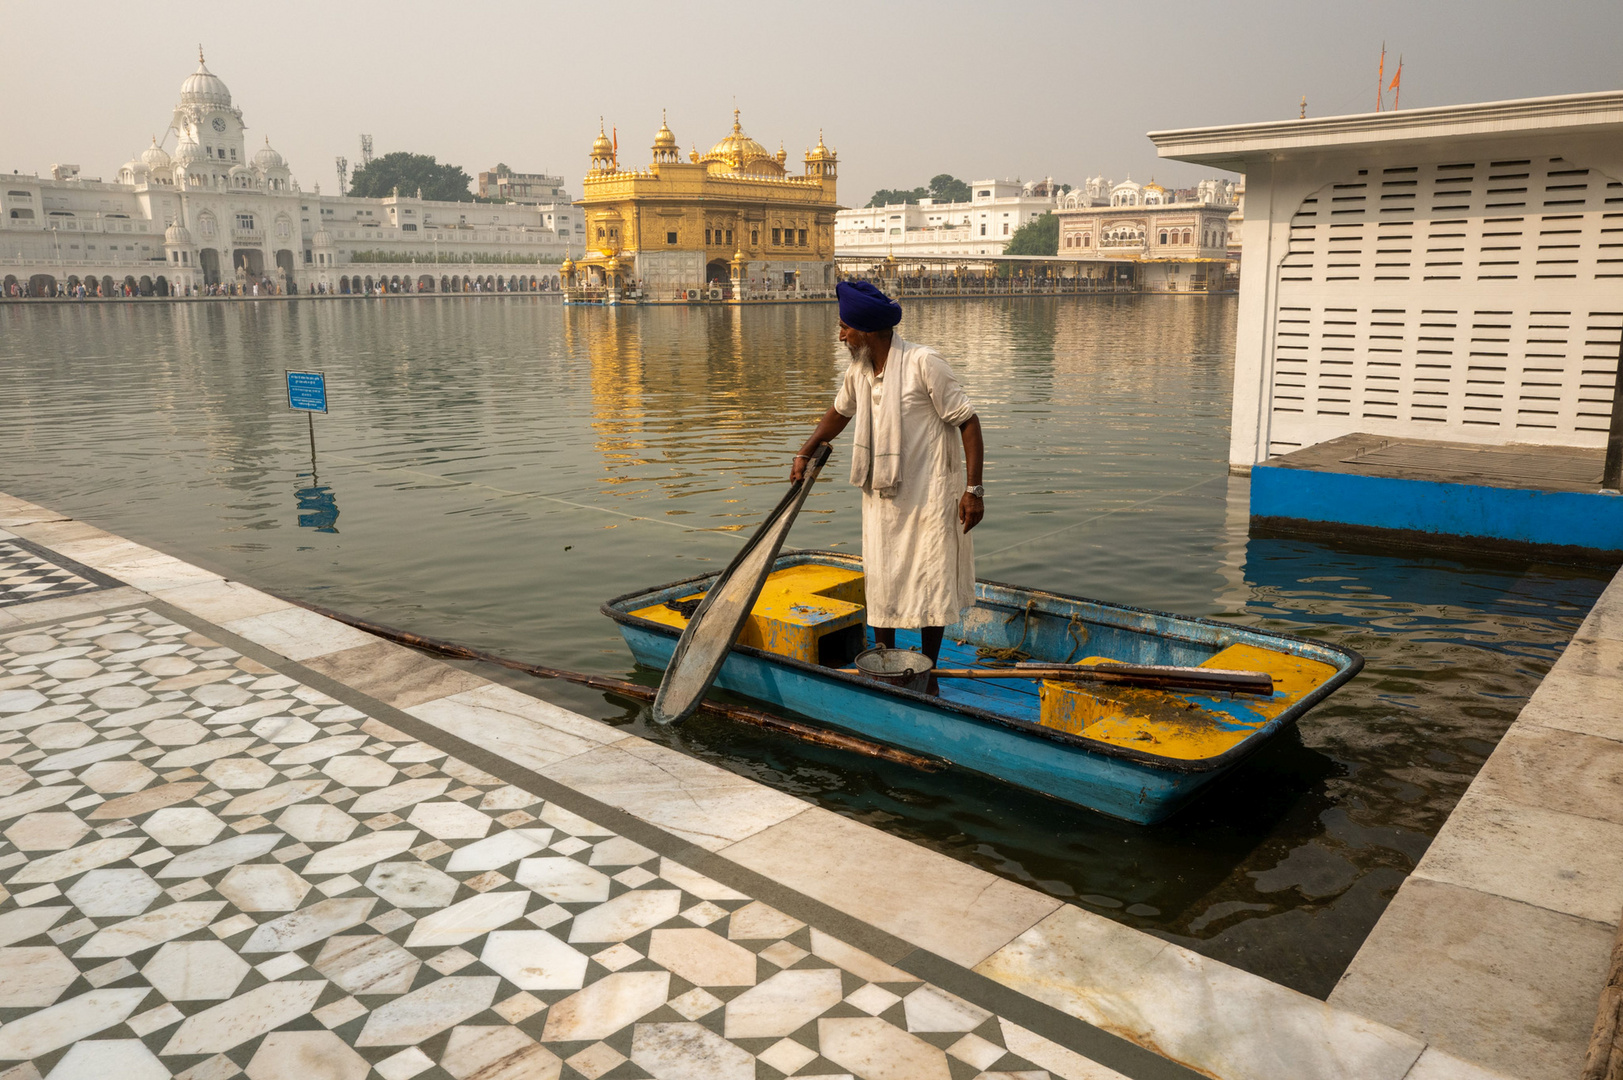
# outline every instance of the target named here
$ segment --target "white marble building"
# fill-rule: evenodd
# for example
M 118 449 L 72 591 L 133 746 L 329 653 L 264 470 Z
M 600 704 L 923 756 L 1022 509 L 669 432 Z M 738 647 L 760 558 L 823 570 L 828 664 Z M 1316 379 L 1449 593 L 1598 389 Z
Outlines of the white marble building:
M 241 110 L 223 81 L 207 69 L 200 52 L 198 69 L 186 78 L 164 135 L 122 167 L 112 182 L 82 177 L 77 166 L 56 166 L 49 177 L 14 172 L 0 177 L 0 296 L 31 283 L 35 294 L 83 282 L 90 292 L 107 295 L 125 284 L 145 294 L 191 291 L 224 281 L 259 282 L 267 278 L 285 291 L 325 284 L 330 291 L 348 291 L 352 281 L 404 279 L 436 292 L 473 282 L 529 287 L 531 280 L 556 282 L 556 264 L 584 243 L 583 223 L 564 193 L 556 203 L 502 204 L 422 200 L 403 194 L 377 200 L 304 192 L 267 138 L 252 147 Z
M 1623 195 L 1623 93 L 1615 91 L 1150 133 L 1161 157 L 1244 173 L 1256 211 L 1245 219 L 1229 466 L 1241 473 L 1260 461 L 1353 433 L 1498 445 L 1605 446 L 1612 411 L 1622 315 L 1618 299 L 1623 278 L 1619 208 Z
M 1203 179 L 1185 200 L 1153 181 L 1142 185 L 1130 179 L 1115 183 L 1098 176 L 1062 196 L 1055 211 L 1060 220 L 1058 254 L 1064 258 L 1115 264 L 1126 260 L 1135 263 L 1139 288 L 1158 292 L 1209 291 L 1222 288 L 1227 280 L 1229 253 L 1229 219 L 1235 208 L 1234 184 L 1222 179 Z
M 866 254 L 905 256 L 958 255 L 1001 255 L 1015 231 L 1022 225 L 1053 210 L 1057 204 L 1055 183 L 1050 179 L 1026 183 L 1004 180 L 975 180 L 970 202 L 940 203 L 925 198 L 917 204 L 895 204 L 882 207 L 842 210 L 836 215 L 835 246 L 837 255 Z

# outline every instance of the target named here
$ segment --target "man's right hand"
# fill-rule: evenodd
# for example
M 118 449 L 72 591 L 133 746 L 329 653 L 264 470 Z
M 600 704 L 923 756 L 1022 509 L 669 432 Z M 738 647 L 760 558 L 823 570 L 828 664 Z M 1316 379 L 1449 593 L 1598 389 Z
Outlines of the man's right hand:
M 797 454 L 792 464 L 790 479 L 792 483 L 798 483 L 803 477 L 808 463 L 809 455 L 805 454 Z

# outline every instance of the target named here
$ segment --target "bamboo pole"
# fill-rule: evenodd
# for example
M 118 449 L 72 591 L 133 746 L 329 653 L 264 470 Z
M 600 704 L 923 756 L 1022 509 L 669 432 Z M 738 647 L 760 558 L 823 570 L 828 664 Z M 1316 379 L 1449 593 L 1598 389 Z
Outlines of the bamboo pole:
M 1579 1080 L 1623 1080 L 1623 919 L 1617 932 L 1608 964 L 1608 977 L 1600 995 L 1596 1018 Z
M 1117 664 L 1089 666 L 1057 664 L 1023 663 L 1005 667 L 933 669 L 929 673 L 940 679 L 1032 679 L 1152 688 L 1222 692 L 1270 697 L 1274 690 L 1273 677 L 1266 672 L 1226 669 L 1155 665 Z M 873 673 L 854 668 L 840 668 L 840 673 L 871 677 Z
M 658 690 L 623 680 L 522 662 L 456 643 L 419 635 L 284 596 L 285 601 L 382 638 L 427 652 L 455 658 L 490 663 L 534 676 L 573 682 L 642 701 L 653 702 Z M 813 744 L 831 747 L 927 771 L 938 771 L 950 763 L 946 759 L 916 754 L 851 735 L 810 726 L 760 710 L 705 699 L 700 706 L 706 712 L 792 736 Z

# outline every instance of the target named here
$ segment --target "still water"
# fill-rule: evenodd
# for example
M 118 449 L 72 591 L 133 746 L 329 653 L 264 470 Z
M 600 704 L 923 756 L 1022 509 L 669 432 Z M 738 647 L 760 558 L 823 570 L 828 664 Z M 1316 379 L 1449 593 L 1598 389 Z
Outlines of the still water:
M 781 493 L 793 451 L 830 401 L 845 364 L 831 306 L 707 309 L 564 309 L 549 297 L 227 304 L 0 306 L 0 487 L 254 584 L 394 625 L 543 663 L 626 677 L 630 658 L 598 606 L 606 597 L 719 567 Z M 1245 482 L 1226 476 L 1227 416 L 1236 306 L 1233 298 L 1152 296 L 911 302 L 901 331 L 948 356 L 980 411 L 987 444 L 987 519 L 976 533 L 981 577 L 1289 631 L 1362 651 L 1369 663 L 1360 677 L 1192 808 L 1160 827 L 1133 827 L 958 771 L 926 775 L 700 718 L 673 732 L 649 729 L 632 705 L 580 687 L 483 672 L 989 870 L 1319 996 L 1325 996 L 1476 771 L 1607 582 L 1605 573 L 1546 565 L 1475 563 L 1247 537 Z M 839 451 L 790 538 L 794 546 L 859 548 L 861 518 Z M 325 369 L 332 412 L 316 418 L 314 464 L 305 419 L 285 409 L 283 370 Z

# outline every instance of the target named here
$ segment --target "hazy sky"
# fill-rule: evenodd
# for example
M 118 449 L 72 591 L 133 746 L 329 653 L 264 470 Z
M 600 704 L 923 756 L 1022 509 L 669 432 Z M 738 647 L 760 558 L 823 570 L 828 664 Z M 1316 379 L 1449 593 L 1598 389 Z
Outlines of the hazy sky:
M 840 156 L 840 201 L 861 206 L 876 187 L 912 187 L 943 171 L 964 179 L 1053 177 L 1070 184 L 1097 173 L 1187 185 L 1204 174 L 1194 167 L 1156 161 L 1147 130 L 1294 117 L 1305 93 L 1310 117 L 1372 110 L 1382 39 L 1388 48 L 1388 78 L 1403 53 L 1403 107 L 1623 88 L 1623 3 L 1618 0 L 1403 2 L 1001 3 L 808 0 L 796 3 L 598 2 L 561 4 L 440 2 L 117 5 L 91 0 L 66 7 L 0 0 L 0 171 L 46 172 L 53 162 L 72 162 L 105 179 L 167 128 L 181 81 L 195 68 L 199 41 L 249 124 L 250 149 L 268 135 L 305 188 L 335 189 L 334 156 L 358 157 L 358 133 L 373 134 L 377 153 L 400 149 L 429 153 L 474 173 L 501 160 L 518 170 L 561 173 L 577 198 L 600 113 L 619 130 L 622 164 L 644 166 L 663 106 L 681 146 L 704 150 L 728 132 L 735 99 L 748 133 L 773 150 L 783 140 L 793 170 L 820 127 Z

